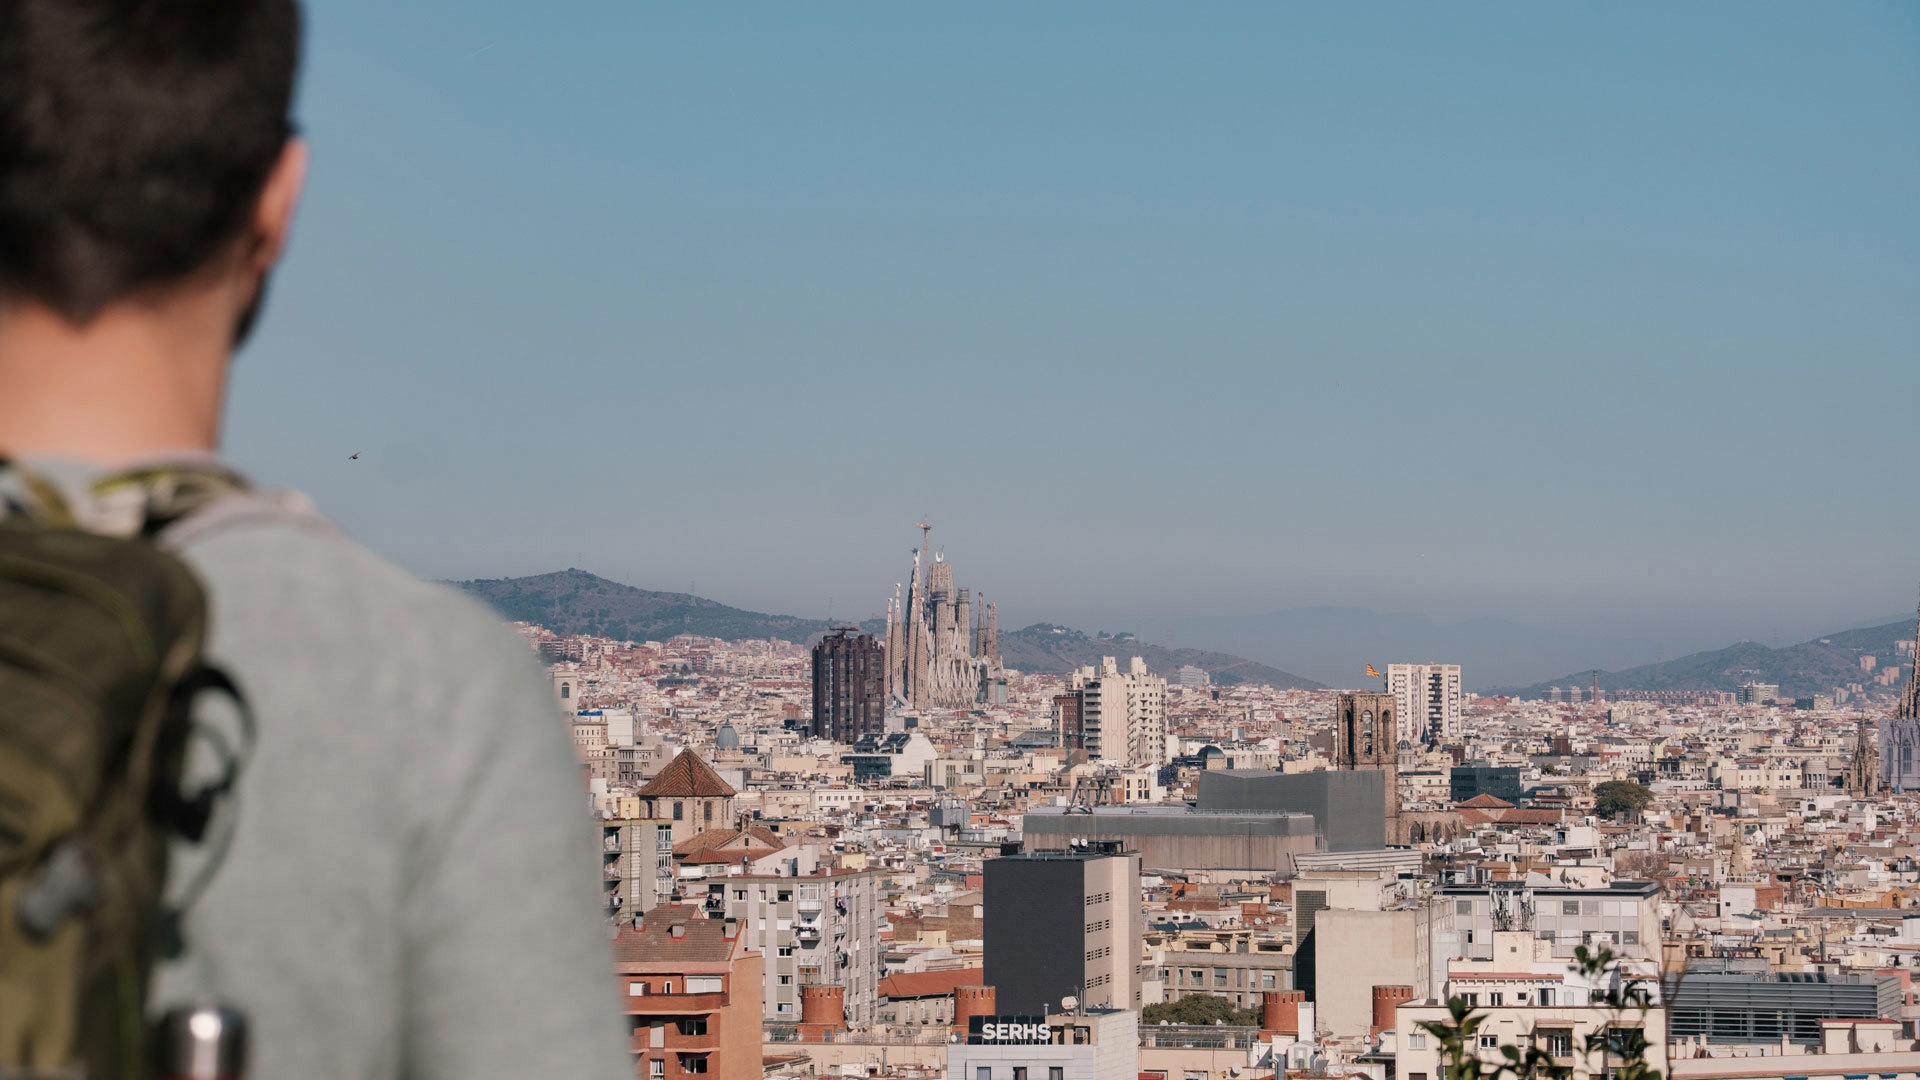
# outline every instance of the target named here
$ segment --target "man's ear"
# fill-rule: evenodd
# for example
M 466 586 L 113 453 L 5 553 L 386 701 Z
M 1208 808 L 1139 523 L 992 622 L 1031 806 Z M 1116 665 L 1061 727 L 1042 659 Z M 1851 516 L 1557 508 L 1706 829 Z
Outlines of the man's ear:
M 273 167 L 256 203 L 250 241 L 246 255 L 249 271 L 263 277 L 273 266 L 285 248 L 306 176 L 308 157 L 307 145 L 299 138 L 289 138 Z

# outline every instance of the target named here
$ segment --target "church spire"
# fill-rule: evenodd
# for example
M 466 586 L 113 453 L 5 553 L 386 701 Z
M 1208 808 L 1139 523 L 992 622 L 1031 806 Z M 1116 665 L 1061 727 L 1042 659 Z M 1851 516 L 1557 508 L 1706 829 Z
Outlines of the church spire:
M 1915 651 L 1912 657 L 1913 664 L 1895 717 L 1903 719 L 1920 719 L 1920 612 L 1916 613 L 1916 642 Z

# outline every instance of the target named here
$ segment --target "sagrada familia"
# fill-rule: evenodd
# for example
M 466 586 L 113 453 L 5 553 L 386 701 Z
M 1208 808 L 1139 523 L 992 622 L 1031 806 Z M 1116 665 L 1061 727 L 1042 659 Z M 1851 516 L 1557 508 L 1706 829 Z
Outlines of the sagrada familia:
M 977 703 L 994 701 L 996 687 L 1005 687 L 998 650 L 996 605 L 982 601 L 976 617 L 968 589 L 955 587 L 952 566 L 930 548 L 930 523 L 922 520 L 923 544 L 915 555 L 913 572 L 904 598 L 898 585 L 888 605 L 886 650 L 888 698 L 898 707 L 921 711 L 931 708 L 966 709 Z
M 1879 779 L 1882 790 L 1920 791 L 1920 647 L 1917 647 L 1912 671 L 1905 686 L 1901 700 L 1893 716 L 1882 721 L 1878 737 Z M 1916 640 L 1920 642 L 1920 628 L 1916 629 Z

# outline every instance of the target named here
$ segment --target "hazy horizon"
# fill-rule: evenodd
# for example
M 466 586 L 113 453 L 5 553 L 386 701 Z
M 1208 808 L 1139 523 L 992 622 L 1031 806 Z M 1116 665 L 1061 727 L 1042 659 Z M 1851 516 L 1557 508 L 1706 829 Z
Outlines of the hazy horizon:
M 306 490 L 351 533 L 409 570 L 435 578 L 514 576 L 576 566 L 619 580 L 791 615 L 871 615 L 906 572 L 923 513 L 966 584 L 1001 603 L 1003 626 L 1050 620 L 1095 631 L 1328 605 L 1537 626 L 1610 668 L 1751 639 L 1781 645 L 1909 608 L 1920 569 L 1920 500 L 1911 497 L 1920 401 L 1920 142 L 1920 13 L 1903 6 L 1352 7 L 1056 5 L 922 9 L 582 5 L 569 17 L 495 1 L 315 7 L 298 117 L 315 150 L 309 196 L 260 332 L 237 366 L 228 446 L 261 479 Z

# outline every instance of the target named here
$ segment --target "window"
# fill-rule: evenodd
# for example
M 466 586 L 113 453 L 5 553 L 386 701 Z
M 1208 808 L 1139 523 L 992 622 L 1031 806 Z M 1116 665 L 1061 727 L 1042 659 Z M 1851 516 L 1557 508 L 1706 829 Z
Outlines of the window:
M 718 976 L 696 977 L 689 976 L 686 981 L 686 992 L 691 994 L 718 993 L 722 992 L 722 978 Z
M 794 955 L 794 947 L 790 946 L 781 946 L 777 948 L 777 955 L 780 957 L 790 957 Z
M 792 892 L 789 888 L 778 891 L 777 898 L 778 902 L 788 902 L 792 900 Z
M 1456 915 L 1471 915 L 1473 911 L 1473 904 L 1471 900 L 1458 900 L 1456 903 Z
M 1553 1057 L 1571 1057 L 1573 1053 L 1573 1036 L 1571 1030 L 1558 1029 L 1542 1031 L 1546 1052 Z
M 630 997 L 644 996 L 647 992 L 647 983 L 643 981 L 629 982 L 628 993 Z
M 790 1002 L 780 1002 L 776 1004 L 776 1013 L 791 1014 L 793 1010 L 793 1004 Z
M 1427 1046 L 1427 1037 L 1425 1033 L 1417 1032 L 1413 1032 L 1408 1035 L 1408 1048 L 1415 1050 L 1424 1050 Z
M 670 979 L 662 982 L 662 993 L 670 995 L 674 993 L 674 984 Z
M 1638 931 L 1622 931 L 1622 944 L 1627 945 L 1636 945 L 1640 944 Z
M 1580 903 L 1577 901 L 1563 901 L 1561 907 L 1563 916 L 1578 916 L 1580 913 Z
M 1428 1074 L 1421 1072 L 1408 1073 L 1407 1080 L 1428 1080 Z
M 1500 1007 L 1505 1004 L 1503 992 L 1491 992 L 1489 995 L 1489 1005 L 1492 1007 Z
M 791 985 L 793 980 L 793 976 L 789 974 L 782 974 L 778 976 L 778 985 Z
M 704 1074 L 708 1071 L 707 1066 L 707 1056 L 703 1054 L 679 1054 L 678 1063 L 682 1071 L 689 1074 Z
M 1028 1070 L 1026 1066 L 1014 1066 L 1012 1069 L 1012 1080 L 1028 1080 Z
M 1064 1068 L 1061 1066 L 1050 1066 L 1048 1072 L 1048 1080 L 1064 1080 Z
M 977 1066 L 975 1072 L 976 1080 L 993 1080 L 990 1066 Z
M 1497 1049 L 1499 1045 L 1499 1036 L 1496 1034 L 1480 1034 L 1478 1037 L 1478 1045 L 1480 1049 Z
M 1552 989 L 1543 987 L 1539 991 L 1539 1005 L 1545 1007 L 1554 1005 L 1554 993 Z
M 674 802 L 672 808 L 672 819 L 676 821 L 683 820 L 684 812 L 684 804 L 680 802 Z
M 655 1080 L 660 1080 L 665 1076 L 663 1058 L 654 1058 L 649 1061 L 648 1075 Z
M 733 893 L 733 898 L 737 901 L 745 901 L 747 898 L 747 894 L 745 889 L 735 889 Z
M 684 1036 L 703 1036 L 708 1034 L 706 1017 L 684 1018 L 677 1021 L 677 1027 L 680 1034 Z

